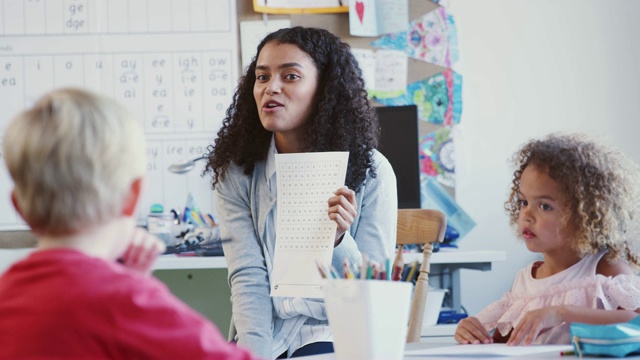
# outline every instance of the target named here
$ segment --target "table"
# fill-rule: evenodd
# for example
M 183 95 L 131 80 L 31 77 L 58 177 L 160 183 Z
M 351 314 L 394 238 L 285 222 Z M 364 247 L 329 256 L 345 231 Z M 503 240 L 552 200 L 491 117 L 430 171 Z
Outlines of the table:
M 572 359 L 577 357 L 573 355 L 563 356 L 557 351 L 546 351 L 533 354 L 512 356 L 470 355 L 470 354 L 455 356 L 456 355 L 440 356 L 425 356 L 412 356 L 406 355 L 402 358 L 405 360 L 417 360 L 421 359 L 430 360 L 472 359 L 526 359 Z M 451 346 L 451 344 L 446 343 L 410 343 L 412 344 L 407 344 L 405 350 L 413 350 L 431 348 L 435 348 L 445 346 Z M 335 353 L 325 354 L 299 357 L 299 359 L 318 360 L 337 360 Z M 626 357 L 623 359 L 640 359 L 640 356 L 633 356 L 631 357 Z M 458 345 L 456 346 L 464 347 L 468 345 Z
M 153 270 L 174 270 L 197 269 L 226 269 L 227 265 L 224 257 L 177 256 L 175 255 L 160 255 L 154 265 Z M 31 248 L 18 248 L 14 249 L 0 249 L 0 273 L 3 272 L 15 262 L 27 256 L 33 249 Z
M 156 273 L 161 279 L 169 284 L 172 291 L 186 302 L 209 317 L 222 316 L 221 312 L 230 312 L 225 315 L 223 320 L 215 320 L 216 324 L 223 330 L 228 327 L 226 318 L 230 317 L 231 307 L 228 300 L 228 289 L 208 289 L 213 282 L 223 287 L 226 282 L 226 271 L 227 263 L 223 257 L 178 256 L 173 255 L 161 255 L 154 265 L 154 270 L 162 270 Z M 442 286 L 448 288 L 452 297 L 453 307 L 459 311 L 461 307 L 460 300 L 460 270 L 465 269 L 471 269 L 483 271 L 490 271 L 494 262 L 507 260 L 505 251 L 442 249 L 432 254 L 431 261 L 432 274 L 438 273 L 443 274 L 442 279 L 446 280 Z M 422 338 L 428 337 L 437 342 L 451 341 L 456 328 L 456 324 L 425 326 L 422 331 Z M 4 272 L 11 264 L 28 255 L 32 248 L 19 248 L 17 249 L 0 249 L 0 273 Z M 216 274 L 214 279 L 201 279 L 204 274 L 196 276 L 198 282 L 192 280 L 188 282 L 181 277 L 170 274 L 185 270 L 214 270 L 219 269 L 225 273 Z M 422 261 L 422 253 L 404 253 L 404 263 L 409 263 L 415 260 Z M 201 299 L 202 296 L 216 296 L 216 299 Z
M 434 269 L 443 269 L 450 274 L 452 284 L 457 290 L 460 284 L 459 273 L 460 269 L 474 269 L 484 271 L 490 271 L 493 262 L 506 260 L 506 253 L 503 251 L 495 251 L 483 250 L 479 251 L 449 250 L 447 249 L 433 254 L 431 258 L 431 263 Z M 161 255 L 154 266 L 154 270 L 199 269 L 219 269 L 228 267 L 224 258 L 220 256 L 209 257 L 191 256 Z M 14 262 L 24 257 L 34 249 L 31 248 L 18 248 L 14 249 L 0 249 L 0 273 L 7 269 Z M 422 260 L 422 253 L 406 253 L 404 257 L 405 263 L 409 263 L 415 260 Z M 459 308 L 459 294 L 454 302 Z

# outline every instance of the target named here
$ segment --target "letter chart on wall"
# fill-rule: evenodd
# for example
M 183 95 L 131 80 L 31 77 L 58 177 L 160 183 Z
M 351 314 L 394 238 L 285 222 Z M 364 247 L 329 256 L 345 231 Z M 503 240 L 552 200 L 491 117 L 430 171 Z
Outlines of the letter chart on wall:
M 161 203 L 167 209 L 184 207 L 189 193 L 193 194 L 200 211 L 214 213 L 213 195 L 209 176 L 200 177 L 205 162 L 199 160 L 197 168 L 186 174 L 172 174 L 167 169 L 170 164 L 201 156 L 212 143 L 221 124 L 235 88 L 238 71 L 236 17 L 236 1 L 230 0 L 0 0 L 0 144 L 7 125 L 16 114 L 30 105 L 44 93 L 55 88 L 70 86 L 87 88 L 110 96 L 124 105 L 140 120 L 147 137 L 148 175 L 138 214 L 140 220 L 144 219 L 152 203 Z M 3 161 L 0 170 L 0 230 L 25 229 L 25 225 L 11 206 L 9 196 L 12 184 Z

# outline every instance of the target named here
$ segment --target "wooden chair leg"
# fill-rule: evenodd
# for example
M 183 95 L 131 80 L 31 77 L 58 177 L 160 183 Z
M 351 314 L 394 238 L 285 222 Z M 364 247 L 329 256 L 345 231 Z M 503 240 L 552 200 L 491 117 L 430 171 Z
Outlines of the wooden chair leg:
M 411 315 L 409 323 L 408 333 L 406 342 L 408 343 L 420 341 L 425 308 L 429 284 L 430 260 L 433 250 L 433 243 L 427 243 L 423 245 L 423 260 L 420 269 L 420 273 L 415 285 L 412 304 Z

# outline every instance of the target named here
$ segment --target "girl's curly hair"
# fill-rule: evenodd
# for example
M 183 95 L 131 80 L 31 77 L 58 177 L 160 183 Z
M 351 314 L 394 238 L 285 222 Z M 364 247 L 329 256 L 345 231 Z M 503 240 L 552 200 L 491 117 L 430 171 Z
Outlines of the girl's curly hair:
M 266 159 L 272 136 L 272 132 L 265 130 L 260 121 L 253 93 L 257 58 L 265 44 L 272 42 L 278 44 L 293 44 L 306 53 L 313 60 L 318 72 L 318 86 L 311 115 L 307 122 L 304 148 L 304 152 L 341 151 L 349 151 L 349 160 L 346 178 L 346 186 L 357 191 L 365 178 L 368 169 L 375 178 L 375 171 L 372 167 L 372 150 L 378 146 L 380 130 L 374 109 L 369 104 L 361 71 L 355 58 L 351 53 L 350 46 L 328 31 L 316 28 L 295 27 L 281 29 L 266 36 L 257 47 L 257 53 L 241 79 L 225 118 L 215 141 L 215 145 L 208 155 L 208 160 L 204 173 L 213 172 L 212 188 L 223 179 L 231 162 L 244 167 L 245 174 L 250 175 L 257 161 Z
M 549 177 L 558 183 L 562 196 L 560 203 L 564 210 L 562 224 L 574 237 L 574 247 L 581 256 L 607 250 L 606 258 L 610 261 L 621 258 L 636 268 L 640 268 L 640 260 L 637 254 L 639 235 L 638 215 L 640 214 L 640 178 L 637 164 L 620 152 L 597 142 L 581 134 L 552 134 L 543 139 L 529 141 L 511 158 L 516 169 L 513 174 L 511 190 L 505 205 L 512 226 L 516 226 L 520 211 L 519 197 L 522 174 L 526 167 L 533 166 L 540 170 L 547 171 Z

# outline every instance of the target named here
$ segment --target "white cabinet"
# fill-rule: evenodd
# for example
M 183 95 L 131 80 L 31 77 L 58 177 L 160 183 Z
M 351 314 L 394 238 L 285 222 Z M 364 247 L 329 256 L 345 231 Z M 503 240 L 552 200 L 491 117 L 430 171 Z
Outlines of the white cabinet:
M 494 262 L 501 261 L 506 261 L 506 253 L 502 251 L 480 250 L 474 251 L 446 248 L 441 248 L 439 252 L 433 253 L 431 257 L 431 275 L 429 279 L 430 285 L 449 289 L 451 300 L 451 308 L 462 313 L 461 300 L 460 270 L 465 269 L 470 269 L 484 271 L 490 271 Z M 451 337 L 455 332 L 456 324 L 439 324 L 441 325 L 427 326 L 423 327 L 422 333 L 422 337 L 433 337 L 438 338 L 440 343 L 445 337 Z M 403 258 L 405 263 L 409 263 L 415 260 L 422 261 L 422 253 L 404 253 Z M 440 279 L 440 284 L 436 281 Z

